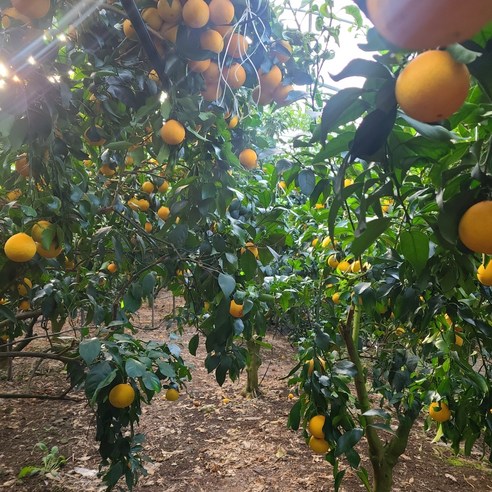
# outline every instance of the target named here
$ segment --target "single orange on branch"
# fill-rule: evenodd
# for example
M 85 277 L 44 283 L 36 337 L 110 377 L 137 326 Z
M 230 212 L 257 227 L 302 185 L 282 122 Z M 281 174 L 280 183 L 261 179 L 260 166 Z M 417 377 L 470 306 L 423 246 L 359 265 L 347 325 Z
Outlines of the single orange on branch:
M 449 117 L 459 110 L 467 98 L 470 85 L 470 76 L 467 65 L 457 62 L 448 51 L 433 50 L 422 53 L 415 58 L 400 72 L 396 82 L 395 93 L 397 101 L 403 111 L 410 117 L 423 122 L 432 123 Z
M 164 123 L 159 132 L 161 137 L 166 144 L 171 145 L 178 145 L 184 141 L 186 134 L 184 126 L 178 121 L 173 119 L 169 119 Z
M 451 412 L 448 406 L 445 402 L 442 401 L 438 402 L 432 402 L 429 406 L 429 414 L 432 419 L 437 422 L 441 423 L 450 420 L 451 416 Z
M 247 169 L 253 169 L 257 167 L 257 155 L 255 151 L 251 149 L 243 149 L 239 155 L 239 160 L 242 165 Z
M 133 388 L 130 384 L 126 383 L 122 383 L 117 385 L 112 388 L 109 394 L 108 398 L 111 405 L 116 408 L 122 409 L 130 406 L 133 402 L 135 398 L 135 392 Z
M 485 254 L 492 254 L 492 200 L 487 200 L 476 203 L 466 210 L 460 220 L 458 230 L 458 234 L 461 241 L 466 247 L 475 252 Z

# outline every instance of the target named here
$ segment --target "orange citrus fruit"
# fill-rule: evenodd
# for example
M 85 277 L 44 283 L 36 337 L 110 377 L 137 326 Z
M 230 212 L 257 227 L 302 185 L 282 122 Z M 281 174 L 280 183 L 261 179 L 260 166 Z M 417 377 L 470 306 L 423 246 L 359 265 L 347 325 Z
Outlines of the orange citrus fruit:
M 157 214 L 159 217 L 160 218 L 165 221 L 170 215 L 170 211 L 169 207 L 165 206 L 162 206 L 158 209 Z
M 463 41 L 473 36 L 492 19 L 492 3 L 488 0 L 470 0 L 466 1 L 458 0 L 367 0 L 367 6 L 369 17 L 381 35 L 396 46 L 413 51 L 420 51 Z
M 225 38 L 226 51 L 228 55 L 234 58 L 240 58 L 244 57 L 249 47 L 248 41 L 246 37 L 241 34 L 234 33 Z
M 209 6 L 210 16 L 210 20 L 213 24 L 218 25 L 223 25 L 230 24 L 234 17 L 235 9 L 233 3 L 229 0 L 211 0 Z
M 4 249 L 7 258 L 15 262 L 26 262 L 31 260 L 36 253 L 36 244 L 32 237 L 24 233 L 18 233 L 13 235 L 5 242 Z
M 145 181 L 142 185 L 141 187 L 142 191 L 149 194 L 153 192 L 154 190 L 154 186 L 152 182 L 150 181 Z
M 110 273 L 116 273 L 118 269 L 116 263 L 112 262 L 108 264 L 107 269 Z
M 30 165 L 27 156 L 27 154 L 22 154 L 15 162 L 15 169 L 18 174 L 24 177 L 29 177 L 30 173 Z
M 247 148 L 247 149 L 242 150 L 240 154 L 239 155 L 239 160 L 242 165 L 246 168 L 249 169 L 253 169 L 257 167 L 257 155 L 255 151 L 251 149 Z
M 451 418 L 451 413 L 447 404 L 441 401 L 442 402 L 432 402 L 429 406 L 429 414 L 431 418 L 437 422 L 441 423 L 447 421 Z
M 180 22 L 182 15 L 182 6 L 180 0 L 172 0 L 170 3 L 169 0 L 159 0 L 157 4 L 157 8 L 159 15 L 163 21 L 169 24 L 177 24 Z
M 116 408 L 125 408 L 131 405 L 135 398 L 135 392 L 133 388 L 130 384 L 126 383 L 122 383 L 117 385 L 112 388 L 109 394 L 108 398 L 111 405 Z
M 40 242 L 36 243 L 37 251 L 38 254 L 43 257 L 48 259 L 55 258 L 61 253 L 62 249 L 62 247 L 58 245 L 57 241 L 53 240 L 50 245 L 48 249 L 44 248 Z
M 178 145 L 184 141 L 186 133 L 184 127 L 179 121 L 172 119 L 167 120 L 159 131 L 160 135 L 164 142 L 169 145 Z
M 32 288 L 32 283 L 30 279 L 28 278 L 24 278 L 21 284 L 20 282 L 17 286 L 17 290 L 20 296 L 26 296 L 31 288 Z
M 420 54 L 406 65 L 397 78 L 395 92 L 397 101 L 404 112 L 409 116 L 419 121 L 432 123 L 449 117 L 459 110 L 465 101 L 470 87 L 470 75 L 466 65 L 458 62 L 447 51 L 431 50 Z
M 468 208 L 461 218 L 459 224 L 458 232 L 460 240 L 466 247 L 475 252 L 486 254 L 492 254 L 492 201 L 481 201 Z
M 232 89 L 238 89 L 243 86 L 246 80 L 246 72 L 242 65 L 238 63 L 233 63 L 231 66 L 225 69 L 223 75 L 226 82 Z
M 206 71 L 209 68 L 211 61 L 210 59 L 206 59 L 204 60 L 192 60 L 188 61 L 188 66 L 190 70 L 196 73 L 202 73 Z
M 163 21 L 158 12 L 157 8 L 153 7 L 143 9 L 141 13 L 142 18 L 147 25 L 151 28 L 157 31 L 161 28 Z
M 233 300 L 231 300 L 230 305 L 230 307 L 229 311 L 232 316 L 236 318 L 240 318 L 243 317 L 243 306 L 242 304 L 238 304 Z
M 210 14 L 208 4 L 203 0 L 187 0 L 183 7 L 182 12 L 183 21 L 186 26 L 193 28 L 202 28 L 208 23 Z
M 223 50 L 224 46 L 224 41 L 222 36 L 219 32 L 212 29 L 204 30 L 200 35 L 200 45 L 202 49 L 211 51 L 218 54 Z

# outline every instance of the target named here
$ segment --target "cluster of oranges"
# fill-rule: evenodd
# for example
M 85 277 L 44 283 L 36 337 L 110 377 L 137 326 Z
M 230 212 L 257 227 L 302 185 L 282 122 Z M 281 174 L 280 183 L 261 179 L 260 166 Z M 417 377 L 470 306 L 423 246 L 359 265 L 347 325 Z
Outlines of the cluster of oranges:
M 238 22 L 243 14 L 231 0 L 212 0 L 208 3 L 203 0 L 159 0 L 155 7 L 144 8 L 141 14 L 155 40 L 161 55 L 165 57 L 167 49 L 177 44 L 178 30 L 188 31 L 192 35 L 186 40 L 193 39 L 193 59 L 188 58 L 187 63 L 189 72 L 201 74 L 203 81 L 203 88 L 200 93 L 203 99 L 210 102 L 221 99 L 225 88 L 234 91 L 244 86 L 248 76 L 245 66 L 250 52 L 255 51 L 246 32 L 239 32 L 242 24 Z M 272 63 L 270 69 L 264 72 L 255 68 L 250 63 L 251 71 L 259 82 L 253 92 L 253 100 L 258 104 L 263 105 L 275 102 L 280 105 L 285 104 L 288 95 L 294 88 L 289 84 L 282 84 L 283 74 L 280 66 L 291 58 L 292 48 L 287 40 L 276 40 L 268 45 L 268 51 Z M 138 39 L 130 20 L 126 19 L 123 23 L 123 31 L 126 37 L 133 40 Z M 158 80 L 157 74 L 153 70 L 149 75 L 153 80 Z

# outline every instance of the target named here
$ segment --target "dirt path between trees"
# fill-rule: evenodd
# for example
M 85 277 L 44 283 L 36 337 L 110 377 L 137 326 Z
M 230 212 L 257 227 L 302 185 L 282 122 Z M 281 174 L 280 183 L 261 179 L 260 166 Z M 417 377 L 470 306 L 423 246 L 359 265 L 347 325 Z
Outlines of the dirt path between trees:
M 147 436 L 145 451 L 152 461 L 147 466 L 148 476 L 141 479 L 135 490 L 153 492 L 208 492 L 333 491 L 331 467 L 324 459 L 311 453 L 300 432 L 289 431 L 286 426 L 287 417 L 293 401 L 288 399 L 289 387 L 283 378 L 293 366 L 295 352 L 284 336 L 269 337 L 274 349 L 262 351 L 263 363 L 260 369 L 263 397 L 249 401 L 240 396 L 245 380 L 234 383 L 227 381 L 221 389 L 204 367 L 205 352 L 201 347 L 195 358 L 187 353 L 187 342 L 194 332 L 190 329 L 174 341 L 182 346 L 185 358 L 192 367 L 193 379 L 177 402 L 168 402 L 159 396 L 152 405 L 144 408 L 140 428 Z M 75 395 L 81 402 L 0 399 L 0 490 L 62 492 L 74 491 L 101 492 L 105 489 L 96 475 L 99 464 L 93 414 L 80 393 Z M 492 471 L 476 457 L 456 460 L 446 444 L 431 444 L 433 435 L 424 433 L 423 426 L 419 424 L 395 472 L 395 492 L 447 491 L 492 491 Z M 0 372 L 0 393 L 26 392 L 28 381 L 32 376 L 30 392 L 57 394 L 67 385 L 56 362 L 43 362 L 32 377 L 33 361 L 16 359 L 14 363 L 14 381 L 6 382 L 4 372 Z M 33 449 L 37 442 L 60 446 L 60 453 L 69 459 L 56 477 L 36 476 L 19 481 L 15 478 L 23 466 L 41 464 L 42 453 Z M 347 492 L 365 490 L 353 472 L 348 468 L 342 489 Z M 142 338 L 162 340 L 170 338 L 166 328 L 162 328 L 142 333 Z M 162 296 L 158 301 L 156 320 L 169 312 L 171 306 L 169 297 Z M 138 323 L 143 326 L 150 323 L 150 311 L 144 308 L 139 314 Z M 369 468 L 367 457 L 363 457 L 363 465 Z

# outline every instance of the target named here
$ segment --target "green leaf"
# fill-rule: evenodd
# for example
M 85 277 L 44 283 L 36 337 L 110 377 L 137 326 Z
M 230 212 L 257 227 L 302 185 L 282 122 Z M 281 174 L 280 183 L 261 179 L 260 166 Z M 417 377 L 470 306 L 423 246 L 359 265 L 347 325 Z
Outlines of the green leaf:
M 345 453 L 354 447 L 359 441 L 362 437 L 364 433 L 363 429 L 359 428 L 354 428 L 345 433 L 339 438 L 337 442 L 337 446 L 335 450 L 335 455 L 339 456 Z
M 367 222 L 367 226 L 364 232 L 352 242 L 351 247 L 351 251 L 354 256 L 357 257 L 361 255 L 378 237 L 384 233 L 391 223 L 391 219 L 386 217 L 380 218 Z
M 337 374 L 345 375 L 348 376 L 353 377 L 357 374 L 357 370 L 355 364 L 348 360 L 340 360 L 335 363 L 333 369 Z
M 380 417 L 386 420 L 390 419 L 390 415 L 384 410 L 380 408 L 374 408 L 376 409 L 371 409 L 363 413 L 362 416 L 369 417 Z
M 142 382 L 147 389 L 151 391 L 158 392 L 161 388 L 161 384 L 159 379 L 154 373 L 150 372 L 147 371 L 142 377 Z
M 418 274 L 422 272 L 426 266 L 429 255 L 430 248 L 429 243 L 429 239 L 427 235 L 419 231 L 414 230 L 412 231 L 403 231 L 400 236 L 400 245 L 402 253 L 405 259 L 411 264 Z
M 315 175 L 313 171 L 309 169 L 303 169 L 298 175 L 297 180 L 302 193 L 308 196 L 312 193 L 315 187 L 316 181 Z
M 220 287 L 226 298 L 229 298 L 234 291 L 236 287 L 236 282 L 234 278 L 230 275 L 222 273 L 220 273 L 218 277 L 218 282 Z
M 287 426 L 292 429 L 294 430 L 298 430 L 300 423 L 301 402 L 299 399 L 292 407 L 288 417 Z
M 142 292 L 143 296 L 153 296 L 154 292 L 155 284 L 156 282 L 155 275 L 152 271 L 146 275 L 142 281 Z
M 398 116 L 404 120 L 419 133 L 423 136 L 432 140 L 436 141 L 447 142 L 453 139 L 460 139 L 460 137 L 442 126 L 438 125 L 432 125 L 418 121 L 400 112 L 399 112 Z
M 88 398 L 91 399 L 95 395 L 96 391 L 101 383 L 105 381 L 112 373 L 116 377 L 116 372 L 107 361 L 101 361 L 96 364 L 92 367 L 87 375 L 85 382 L 85 391 Z M 107 385 L 108 384 L 112 381 L 108 381 Z
M 199 336 L 200 335 L 196 334 L 190 339 L 188 346 L 189 351 L 191 355 L 195 356 L 198 348 L 199 342 Z
M 375 61 L 360 59 L 353 59 L 348 64 L 339 74 L 335 75 L 330 74 L 330 77 L 336 82 L 348 77 L 356 76 L 368 78 L 377 78 L 388 79 L 393 77 L 392 73 L 383 65 Z
M 147 370 L 145 365 L 141 362 L 135 359 L 131 358 L 126 361 L 125 366 L 125 370 L 127 375 L 131 378 L 135 378 L 142 377 L 146 374 Z
M 96 338 L 88 340 L 84 340 L 80 343 L 79 348 L 79 353 L 83 360 L 89 365 L 97 358 L 100 353 L 101 349 L 101 342 Z

